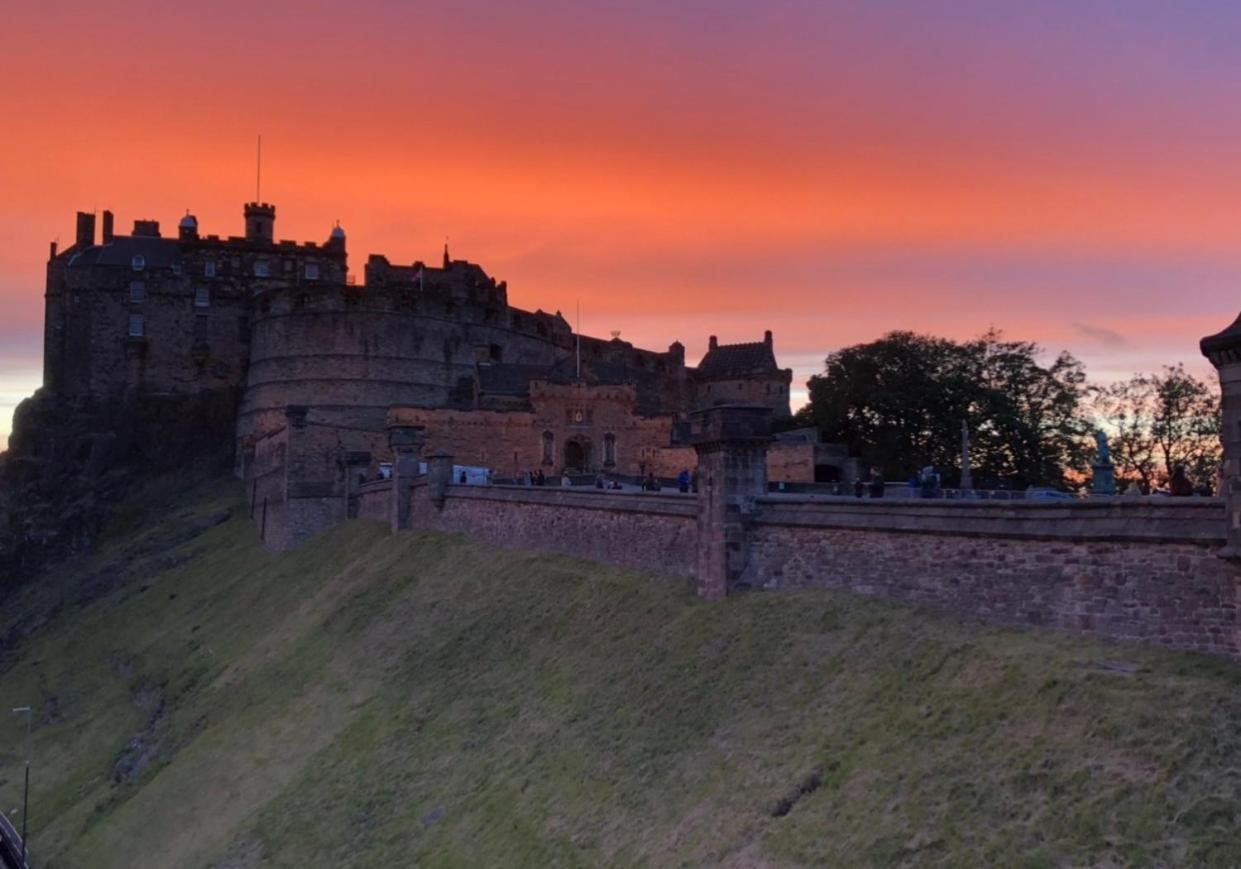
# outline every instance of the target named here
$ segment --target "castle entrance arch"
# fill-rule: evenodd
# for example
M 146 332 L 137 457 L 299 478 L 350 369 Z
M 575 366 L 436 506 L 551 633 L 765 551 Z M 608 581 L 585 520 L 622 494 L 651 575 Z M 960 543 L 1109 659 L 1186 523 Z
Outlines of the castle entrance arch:
M 584 471 L 589 469 L 590 455 L 590 442 L 581 438 L 572 438 L 565 443 L 564 454 L 564 465 L 566 470 Z

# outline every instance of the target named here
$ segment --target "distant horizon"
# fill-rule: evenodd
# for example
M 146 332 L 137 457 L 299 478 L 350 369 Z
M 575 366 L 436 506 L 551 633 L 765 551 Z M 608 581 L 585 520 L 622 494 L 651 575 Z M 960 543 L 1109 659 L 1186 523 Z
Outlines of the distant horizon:
M 106 8 L 65 0 L 45 6 L 15 8 L 0 39 L 1 107 L 9 127 L 0 162 L 0 436 L 6 444 L 14 406 L 40 385 L 44 266 L 50 240 L 72 240 L 74 212 L 112 210 L 123 233 L 136 218 L 158 218 L 166 236 L 189 208 L 206 234 L 240 235 L 242 203 L 254 198 L 255 136 L 263 135 L 263 198 L 277 205 L 276 238 L 323 241 L 338 218 L 347 232 L 353 275 L 373 251 L 398 262 L 436 261 L 443 244 L 507 283 L 513 305 L 571 312 L 580 298 L 583 332 L 658 350 L 679 339 L 693 365 L 714 333 L 725 343 L 757 340 L 771 328 L 780 365 L 794 369 L 794 407 L 829 351 L 904 329 L 966 340 L 994 325 L 1010 337 L 1073 353 L 1100 384 L 1179 363 L 1208 377 L 1196 341 L 1229 325 L 1241 307 L 1241 172 L 1232 153 L 1240 137 L 1241 9 L 1218 1 L 1187 4 L 962 2 L 940 11 L 921 4 L 860 9 L 845 3 L 687 2 L 671 9 L 643 0 L 615 10 L 547 0 L 516 9 L 491 0 L 407 6 L 390 0 L 361 0 L 344 21 L 336 8 L 287 4 L 177 7 L 137 0 Z

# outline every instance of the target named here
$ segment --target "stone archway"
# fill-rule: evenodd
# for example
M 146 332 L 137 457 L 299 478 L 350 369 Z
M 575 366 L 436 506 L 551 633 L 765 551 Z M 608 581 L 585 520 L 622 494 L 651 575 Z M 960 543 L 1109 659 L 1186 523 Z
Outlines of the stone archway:
M 582 472 L 590 469 L 590 442 L 580 438 L 573 438 L 566 441 L 564 449 L 564 466 L 565 470 L 577 471 Z

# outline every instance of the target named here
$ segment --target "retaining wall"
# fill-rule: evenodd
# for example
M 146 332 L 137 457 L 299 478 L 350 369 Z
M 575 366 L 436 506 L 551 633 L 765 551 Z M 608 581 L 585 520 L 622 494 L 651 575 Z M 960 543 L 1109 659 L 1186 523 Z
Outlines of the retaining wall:
M 674 494 L 659 495 L 515 486 L 448 486 L 440 508 L 432 500 L 430 487 L 424 483 L 415 484 L 411 524 L 417 528 L 466 533 L 490 544 L 562 553 L 664 575 L 691 578 L 697 537 L 697 504 L 693 496 Z
M 1237 567 L 1216 555 L 1224 544 L 1223 503 L 1215 499 L 1114 499 L 1059 503 L 1013 503 L 833 501 L 804 498 L 771 498 L 759 500 L 750 528 L 743 584 L 767 588 L 812 586 L 844 589 L 858 594 L 929 604 L 941 609 L 1002 623 L 1047 625 L 1097 635 L 1241 657 L 1237 612 L 1241 597 Z

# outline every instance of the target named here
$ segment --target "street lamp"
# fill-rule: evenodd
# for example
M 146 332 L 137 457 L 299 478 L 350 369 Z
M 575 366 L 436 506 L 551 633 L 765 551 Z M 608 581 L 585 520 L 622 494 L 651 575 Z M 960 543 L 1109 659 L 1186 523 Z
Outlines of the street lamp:
M 23 706 L 12 709 L 13 714 L 25 714 L 27 719 L 25 777 L 25 782 L 23 802 L 21 839 L 22 843 L 21 863 L 25 868 L 27 853 L 27 840 L 28 804 L 31 760 L 32 756 L 31 731 L 32 717 L 32 706 Z

